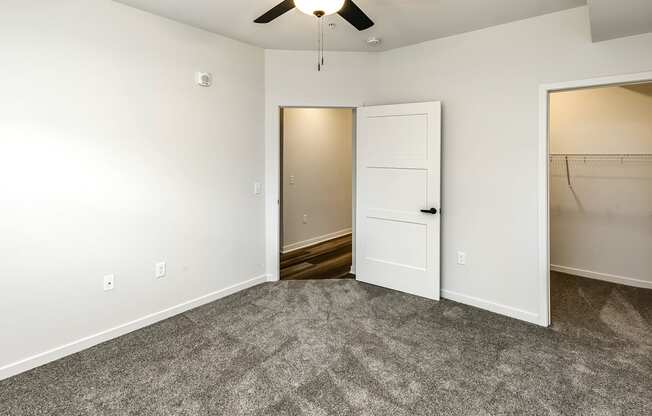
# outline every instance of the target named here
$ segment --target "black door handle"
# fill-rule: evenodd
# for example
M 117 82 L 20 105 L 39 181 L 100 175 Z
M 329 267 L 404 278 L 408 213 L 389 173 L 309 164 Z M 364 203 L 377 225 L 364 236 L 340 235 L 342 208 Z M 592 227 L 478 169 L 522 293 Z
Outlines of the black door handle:
M 431 208 L 426 210 L 424 209 L 421 210 L 422 213 L 431 214 L 437 214 L 438 212 L 439 211 L 435 208 Z

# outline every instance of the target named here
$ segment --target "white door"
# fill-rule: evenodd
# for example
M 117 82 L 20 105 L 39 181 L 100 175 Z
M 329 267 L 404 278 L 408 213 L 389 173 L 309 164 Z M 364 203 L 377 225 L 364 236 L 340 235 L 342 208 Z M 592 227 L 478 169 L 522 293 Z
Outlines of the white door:
M 441 163 L 441 102 L 365 107 L 357 109 L 357 193 L 356 228 L 356 278 L 360 281 L 436 300 L 440 299 L 440 221 Z

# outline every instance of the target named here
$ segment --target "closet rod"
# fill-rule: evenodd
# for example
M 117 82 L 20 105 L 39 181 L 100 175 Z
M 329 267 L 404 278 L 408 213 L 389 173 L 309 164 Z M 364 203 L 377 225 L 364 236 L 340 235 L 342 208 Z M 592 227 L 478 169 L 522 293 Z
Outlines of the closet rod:
M 581 161 L 585 162 L 590 161 L 618 161 L 622 163 L 626 161 L 645 162 L 652 162 L 652 154 L 572 154 L 550 154 L 550 161 L 557 161 L 564 162 L 565 171 L 568 187 L 573 190 L 570 168 L 570 161 Z
M 572 159 L 612 159 L 616 160 L 629 159 L 652 159 L 652 154 L 583 154 L 563 153 L 561 154 L 550 154 L 550 158 L 559 158 L 563 159 L 567 158 Z

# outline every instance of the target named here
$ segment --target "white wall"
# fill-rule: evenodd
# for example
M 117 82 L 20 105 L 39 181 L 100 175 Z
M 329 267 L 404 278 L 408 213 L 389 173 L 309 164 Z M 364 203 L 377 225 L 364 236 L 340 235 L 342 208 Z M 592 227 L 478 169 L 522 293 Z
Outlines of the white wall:
M 572 187 L 568 187 L 565 162 L 555 160 L 550 167 L 551 179 L 551 263 L 556 270 L 633 285 L 652 288 L 652 258 L 649 254 L 652 248 L 652 163 L 627 161 L 569 161 Z M 552 153 L 607 154 L 652 154 L 652 83 L 644 85 L 590 89 L 553 93 L 550 98 L 550 148 Z
M 442 284 L 444 296 L 528 320 L 544 322 L 541 310 L 542 295 L 538 271 L 538 168 L 539 88 L 541 84 L 652 70 L 652 34 L 592 44 L 587 8 L 583 7 L 387 52 L 380 56 L 381 87 L 377 100 L 401 102 L 438 99 L 444 103 L 443 165 L 443 221 Z M 467 266 L 456 266 L 455 255 L 456 250 L 466 250 L 468 258 Z
M 306 108 L 286 108 L 283 113 L 283 251 L 295 249 L 350 233 L 352 226 L 352 183 L 353 111 L 348 109 Z
M 0 378 L 115 334 L 111 332 L 16 366 L 10 364 L 205 295 L 218 296 L 223 288 L 256 282 L 251 279 L 264 274 L 264 197 L 253 195 L 253 183 L 264 179 L 263 105 L 264 101 L 264 51 L 107 1 L 65 0 L 4 0 L 0 14 L 0 266 Z M 194 71 L 212 71 L 215 76 L 215 87 L 203 89 L 194 84 Z M 162 280 L 154 279 L 154 263 L 167 260 L 168 276 Z M 102 292 L 102 276 L 112 273 L 117 277 L 113 292 Z
M 557 92 L 550 95 L 550 153 L 611 154 L 625 153 L 640 154 L 652 154 L 652 83 L 615 87 L 607 87 Z
M 442 288 L 446 297 L 533 322 L 545 322 L 542 312 L 542 295 L 538 269 L 538 170 L 539 88 L 541 84 L 652 70 L 652 38 L 650 34 L 592 44 L 587 7 L 574 9 L 381 53 L 368 65 L 370 73 L 361 75 L 359 66 L 353 66 L 337 80 L 317 74 L 310 65 L 298 66 L 298 62 L 309 59 L 300 53 L 267 51 L 267 116 L 275 114 L 272 104 L 281 101 L 277 97 L 291 97 L 293 101 L 310 105 L 312 100 L 320 101 L 315 89 L 323 90 L 325 96 L 346 95 L 351 81 L 372 82 L 363 89 L 355 82 L 356 100 L 370 104 L 378 104 L 442 100 L 444 109 L 443 135 Z M 274 145 L 277 119 L 267 117 L 267 143 Z M 456 250 L 466 250 L 468 258 L 467 266 L 456 266 Z M 274 151 L 268 151 L 268 175 L 275 173 L 269 164 L 274 158 Z M 333 66 L 347 64 L 348 55 L 342 54 L 342 61 Z M 268 242 L 274 239 L 273 229 L 268 228 Z
M 279 232 L 280 214 L 279 209 L 280 187 L 280 106 L 317 107 L 344 107 L 353 108 L 361 106 L 372 96 L 376 83 L 378 55 L 368 53 L 326 52 L 326 67 L 320 72 L 316 72 L 315 55 L 312 51 L 290 51 L 269 50 L 265 52 L 265 104 L 266 199 L 267 271 L 273 281 L 279 278 Z

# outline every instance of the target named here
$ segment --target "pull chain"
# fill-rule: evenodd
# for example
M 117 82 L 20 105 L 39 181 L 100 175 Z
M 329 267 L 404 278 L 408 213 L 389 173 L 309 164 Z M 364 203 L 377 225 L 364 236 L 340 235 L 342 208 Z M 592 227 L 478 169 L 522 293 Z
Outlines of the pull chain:
M 318 17 L 318 37 L 317 60 L 317 66 L 319 72 L 325 64 L 324 52 L 325 48 L 324 20 L 323 17 Z

